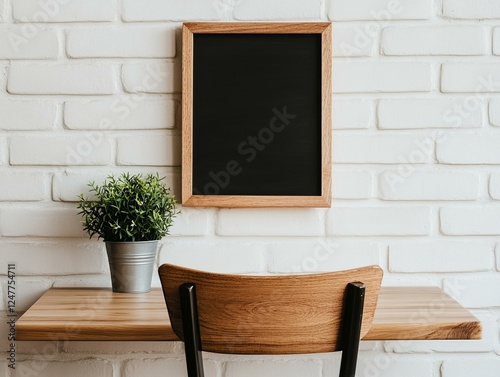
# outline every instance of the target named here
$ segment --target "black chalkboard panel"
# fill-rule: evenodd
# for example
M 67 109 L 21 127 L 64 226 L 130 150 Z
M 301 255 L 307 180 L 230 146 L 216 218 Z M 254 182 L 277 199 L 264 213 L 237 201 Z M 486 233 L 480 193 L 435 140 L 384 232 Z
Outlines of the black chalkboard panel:
M 324 193 L 324 170 L 323 149 L 324 118 L 322 97 L 324 85 L 323 68 L 323 35 L 319 33 L 205 33 L 199 32 L 192 35 L 191 88 L 190 98 L 183 97 L 183 101 L 192 100 L 189 124 L 182 127 L 189 127 L 192 145 L 190 167 L 190 196 L 275 197 L 322 197 Z

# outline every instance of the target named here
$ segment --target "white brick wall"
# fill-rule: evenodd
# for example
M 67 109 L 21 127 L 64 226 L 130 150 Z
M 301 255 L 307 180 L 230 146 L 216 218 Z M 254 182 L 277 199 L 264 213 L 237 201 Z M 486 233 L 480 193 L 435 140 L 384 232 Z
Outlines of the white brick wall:
M 488 48 L 487 29 L 475 26 L 462 26 L 416 27 L 389 27 L 384 29 L 381 38 L 381 53 L 385 55 L 403 56 L 406 55 L 482 55 L 486 53 Z
M 497 63 L 446 63 L 442 65 L 441 82 L 441 89 L 443 92 L 474 93 L 489 93 L 500 92 L 500 86 L 498 83 L 500 80 L 500 68 Z
M 362 342 L 357 375 L 367 377 L 441 377 L 498 376 L 499 364 L 500 205 L 500 1 L 494 0 L 121 0 L 0 0 L 0 340 L 0 350 L 5 352 L 6 322 L 3 278 L 7 261 L 17 262 L 19 311 L 26 310 L 48 287 L 110 286 L 110 281 L 103 243 L 87 240 L 75 207 L 78 193 L 87 193 L 89 180 L 103 181 L 108 174 L 158 172 L 180 197 L 181 22 L 189 21 L 333 21 L 333 128 L 332 209 L 236 209 L 184 208 L 160 248 L 158 263 L 169 262 L 218 272 L 263 274 L 336 270 L 377 263 L 385 269 L 384 285 L 442 286 L 483 321 L 484 339 L 477 341 Z M 18 371 L 27 375 L 119 377 L 185 375 L 183 349 L 180 343 L 109 342 L 34 343 L 19 344 Z M 283 375 L 317 377 L 337 375 L 340 355 L 238 356 L 204 354 L 208 377 Z M 0 376 L 9 376 L 1 359 Z
M 5 7 L 6 5 L 5 0 L 0 0 L 0 22 L 2 22 L 4 21 L 5 13 Z
M 224 16 L 226 10 L 233 8 L 222 2 L 200 1 L 195 3 L 194 1 L 176 0 L 162 1 L 164 0 L 145 0 L 141 1 L 133 0 L 123 0 L 123 8 L 122 19 L 129 22 L 138 21 L 185 21 L 216 20 Z
M 158 28 L 143 28 L 100 27 L 91 29 L 76 29 L 70 32 L 67 38 L 67 53 L 69 57 L 76 58 L 107 57 L 133 57 L 160 58 L 175 57 L 175 35 L 172 29 Z
M 426 92 L 431 90 L 431 67 L 429 63 L 415 62 L 402 62 L 398 63 L 388 62 L 340 62 L 334 63 L 333 68 L 333 89 L 334 93 L 354 93 L 377 92 Z
M 333 181 L 332 194 L 333 198 L 338 199 L 366 199 L 370 197 L 372 192 L 372 178 L 369 172 L 345 171 L 334 171 L 332 175 L 332 183 Z
M 10 163 L 13 165 L 104 165 L 109 163 L 111 158 L 111 145 L 109 141 L 105 139 L 102 133 L 94 132 L 90 132 L 81 136 L 53 136 L 49 135 L 37 136 L 16 136 L 11 139 L 10 150 Z
M 103 21 L 112 21 L 115 17 L 115 11 L 113 5 L 113 0 L 58 0 L 41 2 L 37 0 L 12 0 L 13 16 L 16 21 L 25 22 L 80 22 Z
M 436 153 L 438 162 L 446 164 L 500 164 L 500 150 L 498 146 L 500 142 L 500 135 L 496 134 L 464 134 L 460 133 L 447 136 L 438 144 Z
M 79 130 L 107 130 L 134 129 L 141 130 L 175 128 L 175 121 L 176 105 L 174 101 L 166 99 L 149 100 L 144 98 L 137 99 L 131 96 L 124 96 L 117 98 L 91 101 L 87 102 L 73 101 L 66 102 L 64 106 L 64 125 L 70 129 Z
M 334 163 L 368 163 L 391 164 L 402 164 L 410 162 L 414 164 L 424 164 L 432 161 L 434 146 L 434 141 L 431 135 L 411 134 L 385 134 L 387 133 L 373 134 L 345 133 L 337 132 L 333 134 L 333 159 Z
M 460 242 L 441 241 L 429 243 L 400 243 L 389 246 L 389 271 L 394 272 L 412 273 L 419 272 L 453 272 L 476 271 L 485 271 L 492 270 L 493 266 L 493 258 L 492 249 L 490 245 L 486 243 L 472 242 Z
M 238 2 L 234 9 L 233 16 L 235 20 L 246 21 L 273 20 L 287 20 L 291 19 L 306 20 L 315 20 L 319 18 L 321 13 L 321 0 L 310 0 L 306 2 L 299 0 L 277 0 L 273 1 L 263 0 L 254 0 L 251 2 L 244 1 Z
M 421 98 L 404 99 L 383 99 L 379 101 L 377 110 L 378 118 L 378 127 L 381 129 L 421 129 L 425 128 L 480 127 L 482 123 L 482 112 L 480 106 L 470 107 L 468 97 L 448 99 L 444 98 L 420 99 Z
M 177 69 L 173 62 L 150 62 L 146 63 L 133 63 L 125 64 L 122 69 L 122 78 L 125 91 L 131 93 L 169 93 L 180 92 L 180 70 Z
M 15 27 L 4 27 L 0 28 L 0 59 L 57 59 L 59 52 L 59 39 L 56 30 L 41 30 L 37 32 L 35 36 L 31 37 L 31 34 L 27 33 L 25 28 L 17 26 Z
M 492 99 L 490 103 L 489 108 L 489 119 L 491 124 L 495 126 L 500 126 L 500 100 L 496 99 Z
M 373 124 L 374 118 L 374 107 L 371 101 L 363 100 L 356 100 L 334 99 L 332 103 L 332 113 L 333 129 L 364 129 L 368 128 Z
M 0 100 L 0 130 L 49 130 L 53 128 L 56 122 L 57 110 L 57 106 L 56 102 L 48 101 L 28 101 L 14 100 Z
M 426 235 L 430 233 L 430 212 L 428 208 L 419 207 L 397 208 L 384 207 L 376 208 L 351 208 L 340 207 L 328 210 L 327 227 L 327 234 L 339 236 L 378 236 L 391 235 L 395 236 Z
M 418 1 L 406 0 L 393 1 L 389 0 L 374 0 L 369 2 L 361 0 L 330 0 L 330 5 L 328 13 L 329 19 L 333 21 L 364 20 L 375 20 L 379 21 L 394 20 L 420 20 L 427 19 L 431 16 L 432 0 L 422 0 Z
M 46 199 L 49 194 L 47 179 L 45 175 L 37 173 L 25 173 L 17 171 L 15 172 L 3 173 L 0 183 L 0 201 L 40 201 Z
M 83 95 L 112 94 L 116 91 L 117 84 L 115 79 L 113 67 L 108 65 L 82 64 L 32 64 L 12 64 L 9 71 L 8 92 L 12 94 L 60 94 L 75 95 L 79 94 Z
M 433 172 L 415 171 L 407 177 L 402 177 L 399 171 L 386 171 L 379 176 L 379 187 L 381 199 L 388 200 L 473 200 L 478 198 L 479 194 L 479 178 L 473 173 L 452 171 L 448 172 L 438 171 Z
M 494 0 L 478 0 L 473 2 L 473 3 L 466 0 L 444 0 L 443 5 L 443 12 L 444 16 L 457 19 L 500 19 L 500 4 Z
M 482 207 L 458 207 L 442 208 L 440 214 L 441 224 L 441 228 L 444 234 L 449 235 L 500 235 L 500 207 L 496 206 Z

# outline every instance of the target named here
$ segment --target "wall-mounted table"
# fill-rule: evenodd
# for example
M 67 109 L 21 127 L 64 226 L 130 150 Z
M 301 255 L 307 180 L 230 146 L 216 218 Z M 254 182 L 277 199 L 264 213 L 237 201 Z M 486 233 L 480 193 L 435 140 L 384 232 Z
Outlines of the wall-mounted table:
M 174 341 L 178 340 L 171 327 L 161 289 L 156 288 L 145 294 L 132 294 L 114 293 L 108 288 L 54 288 L 49 290 L 16 322 L 17 340 L 58 340 L 103 341 Z M 437 287 L 382 287 L 372 327 L 363 340 L 403 340 L 480 339 L 482 331 L 481 322 L 457 302 Z

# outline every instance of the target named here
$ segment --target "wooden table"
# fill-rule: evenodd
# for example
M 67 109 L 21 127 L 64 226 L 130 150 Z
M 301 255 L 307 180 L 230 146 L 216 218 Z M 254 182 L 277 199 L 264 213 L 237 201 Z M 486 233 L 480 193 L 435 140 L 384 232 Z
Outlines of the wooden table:
M 16 322 L 17 340 L 29 340 L 144 341 L 174 341 L 179 340 L 172 330 L 161 290 L 157 288 L 146 294 L 126 294 L 114 293 L 105 288 L 54 288 L 49 290 Z M 438 287 L 382 287 L 372 327 L 363 340 L 481 339 L 481 322 Z

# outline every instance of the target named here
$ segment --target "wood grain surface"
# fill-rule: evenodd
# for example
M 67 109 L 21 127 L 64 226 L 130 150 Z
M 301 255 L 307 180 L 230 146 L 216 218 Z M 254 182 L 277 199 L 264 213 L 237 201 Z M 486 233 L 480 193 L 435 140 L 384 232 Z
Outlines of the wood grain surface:
M 242 354 L 297 354 L 331 352 L 342 349 L 340 338 L 342 313 L 347 283 L 360 281 L 366 286 L 361 333 L 361 337 L 365 336 L 372 324 L 383 273 L 379 266 L 371 266 L 344 271 L 314 274 L 258 276 L 217 274 L 165 264 L 158 268 L 173 330 L 183 340 L 182 319 L 178 289 L 181 284 L 190 282 L 196 284 L 197 297 L 202 349 L 208 352 Z
M 153 288 L 151 292 L 143 294 L 132 294 L 114 293 L 108 288 L 51 288 L 16 322 L 17 340 L 83 340 L 146 341 L 179 341 L 171 327 L 161 289 Z M 363 340 L 481 339 L 481 322 L 438 287 L 381 287 L 378 303 L 371 328 Z

